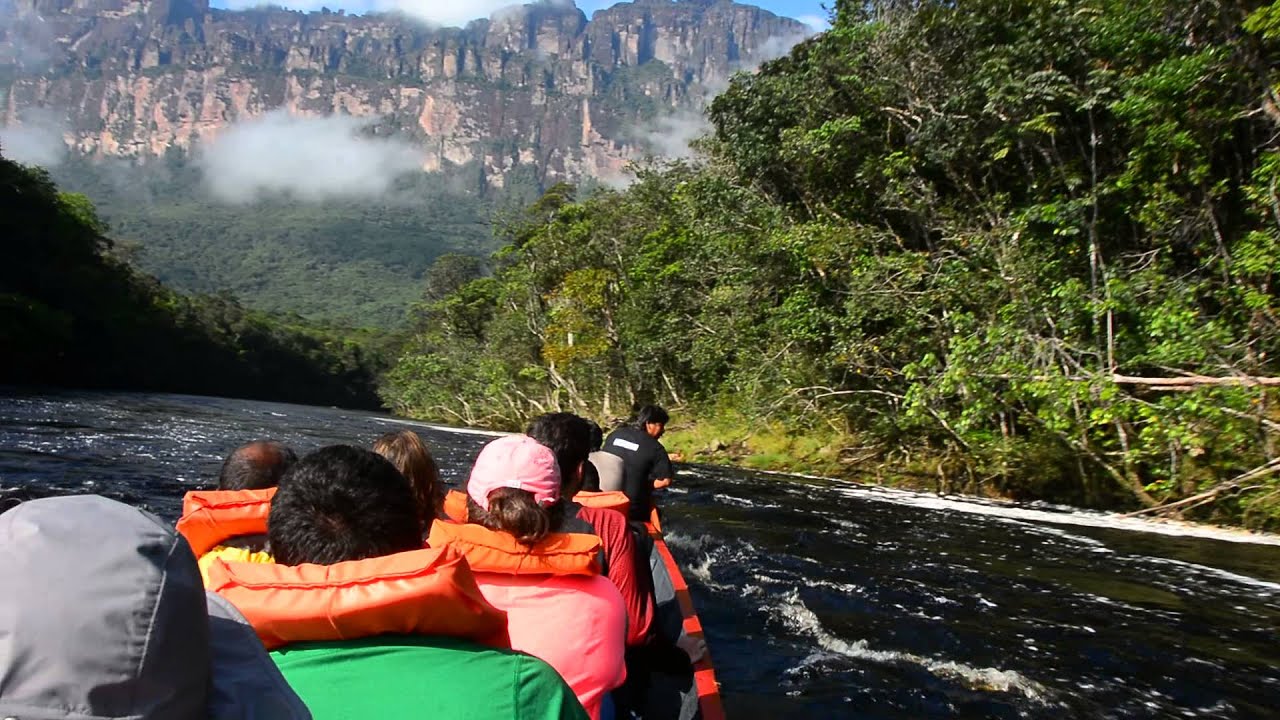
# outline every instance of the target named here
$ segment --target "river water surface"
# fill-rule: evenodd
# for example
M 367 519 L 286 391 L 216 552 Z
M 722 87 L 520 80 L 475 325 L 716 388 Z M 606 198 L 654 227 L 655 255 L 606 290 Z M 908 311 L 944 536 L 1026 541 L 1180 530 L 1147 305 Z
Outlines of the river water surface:
M 1280 546 L 1271 538 L 1252 539 L 1125 522 L 1099 514 L 948 500 L 845 483 L 688 466 L 662 500 L 670 543 L 693 588 L 731 718 L 1280 718 Z M 367 443 L 390 428 L 411 427 L 423 433 L 449 482 L 459 482 L 486 438 L 483 434 L 432 428 L 372 414 L 321 408 L 173 395 L 6 390 L 0 393 L 0 511 L 30 497 L 93 491 L 176 519 L 184 491 L 210 486 L 227 451 L 250 439 L 277 438 L 304 452 L 334 442 Z

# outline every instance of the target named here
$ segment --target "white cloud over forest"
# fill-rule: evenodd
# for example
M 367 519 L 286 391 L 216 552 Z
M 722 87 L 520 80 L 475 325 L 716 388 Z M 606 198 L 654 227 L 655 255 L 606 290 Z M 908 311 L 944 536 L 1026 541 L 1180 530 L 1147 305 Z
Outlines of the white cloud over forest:
M 366 129 L 371 121 L 345 116 L 316 118 L 292 116 L 281 110 L 231 126 L 199 151 L 198 160 L 206 185 L 216 198 L 228 202 L 249 202 L 265 196 L 284 195 L 311 202 L 335 198 L 377 197 L 387 193 L 399 176 L 422 170 L 422 151 L 403 139 L 370 137 Z
M 58 165 L 67 157 L 68 149 L 64 138 L 65 120 L 51 112 L 37 110 L 21 112 L 17 125 L 0 126 L 0 155 L 23 164 L 51 167 Z

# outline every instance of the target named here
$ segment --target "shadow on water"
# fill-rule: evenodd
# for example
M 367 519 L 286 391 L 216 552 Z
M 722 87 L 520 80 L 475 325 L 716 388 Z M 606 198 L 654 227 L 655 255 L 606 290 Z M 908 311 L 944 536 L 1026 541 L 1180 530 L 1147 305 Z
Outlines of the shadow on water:
M 1029 521 L 988 507 L 985 515 L 923 505 L 900 493 L 855 491 L 846 484 L 697 467 L 683 471 L 679 485 L 662 498 L 670 543 L 690 582 L 710 642 L 730 717 L 987 718 L 1274 718 L 1280 702 L 1280 547 L 1120 530 L 1083 514 L 1061 513 L 1072 523 Z M 57 494 L 97 491 L 175 519 L 183 492 L 211 484 L 226 453 L 241 442 L 271 436 L 304 451 L 335 442 L 369 443 L 378 434 L 406 424 L 420 431 L 431 446 L 448 481 L 458 483 L 487 437 L 430 429 L 364 412 L 168 395 L 12 391 L 0 400 L 0 511 L 23 500 Z

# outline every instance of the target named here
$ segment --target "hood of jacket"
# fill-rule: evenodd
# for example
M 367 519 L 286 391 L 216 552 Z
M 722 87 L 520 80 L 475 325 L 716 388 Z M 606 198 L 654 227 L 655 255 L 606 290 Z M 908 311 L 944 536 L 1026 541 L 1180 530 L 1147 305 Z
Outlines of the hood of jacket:
M 206 598 L 194 555 L 183 538 L 150 513 L 98 496 L 45 498 L 25 503 L 0 515 L 0 693 L 0 717 L 33 720 L 249 718 L 304 718 L 307 713 L 279 675 L 253 678 L 258 688 L 239 692 L 237 682 L 247 676 L 242 667 L 257 657 L 269 664 L 261 644 L 244 642 L 251 635 L 236 612 Z M 236 663 L 242 666 L 214 683 L 215 661 Z M 207 601 L 216 605 L 212 624 Z

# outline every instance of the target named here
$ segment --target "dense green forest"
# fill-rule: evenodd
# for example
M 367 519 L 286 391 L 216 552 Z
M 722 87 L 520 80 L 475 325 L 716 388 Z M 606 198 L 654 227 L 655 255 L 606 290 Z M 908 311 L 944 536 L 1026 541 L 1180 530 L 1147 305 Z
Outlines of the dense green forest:
M 120 256 L 85 195 L 60 192 L 45 172 L 0 157 L 0 242 L 4 259 L 0 268 L 0 383 L 48 383 L 74 386 L 146 389 L 360 407 L 378 407 L 375 382 L 383 339 L 351 332 L 337 333 L 309 325 L 297 317 L 274 318 L 246 309 L 228 296 L 187 296 L 175 292 L 136 270 Z
M 132 261 L 168 286 L 183 291 L 201 293 L 226 292 L 259 311 L 299 314 L 311 320 L 357 326 L 392 327 L 403 323 L 406 308 L 420 297 L 422 276 L 438 255 L 454 252 L 486 254 L 496 248 L 488 219 L 511 203 L 517 207 L 537 196 L 533 173 L 513 173 L 505 189 L 480 192 L 480 168 L 461 168 L 446 175 L 418 173 L 403 177 L 392 191 L 379 198 L 332 199 L 324 202 L 303 202 L 277 195 L 246 204 L 225 203 L 212 198 L 200 170 L 185 154 L 176 152 L 164 160 L 141 165 L 73 159 L 50 170 L 61 186 L 91 197 L 121 248 L 133 248 Z
M 586 193 L 555 186 L 508 228 L 490 267 L 455 255 L 435 264 L 414 317 L 414 337 L 382 385 L 383 397 L 400 413 L 509 429 L 546 408 L 564 407 L 602 418 L 622 415 L 635 400 L 657 400 L 678 408 L 677 421 L 713 429 L 672 438 L 700 459 L 738 452 L 761 466 L 809 463 L 824 471 L 935 483 L 942 489 L 1139 510 L 1161 508 L 1189 517 L 1274 527 L 1280 523 L 1277 445 L 1280 330 L 1275 283 L 1280 265 L 1280 74 L 1280 5 L 1214 0 L 835 0 L 833 28 L 752 74 L 739 74 L 708 111 L 714 128 L 699 160 L 641 168 L 632 187 Z

